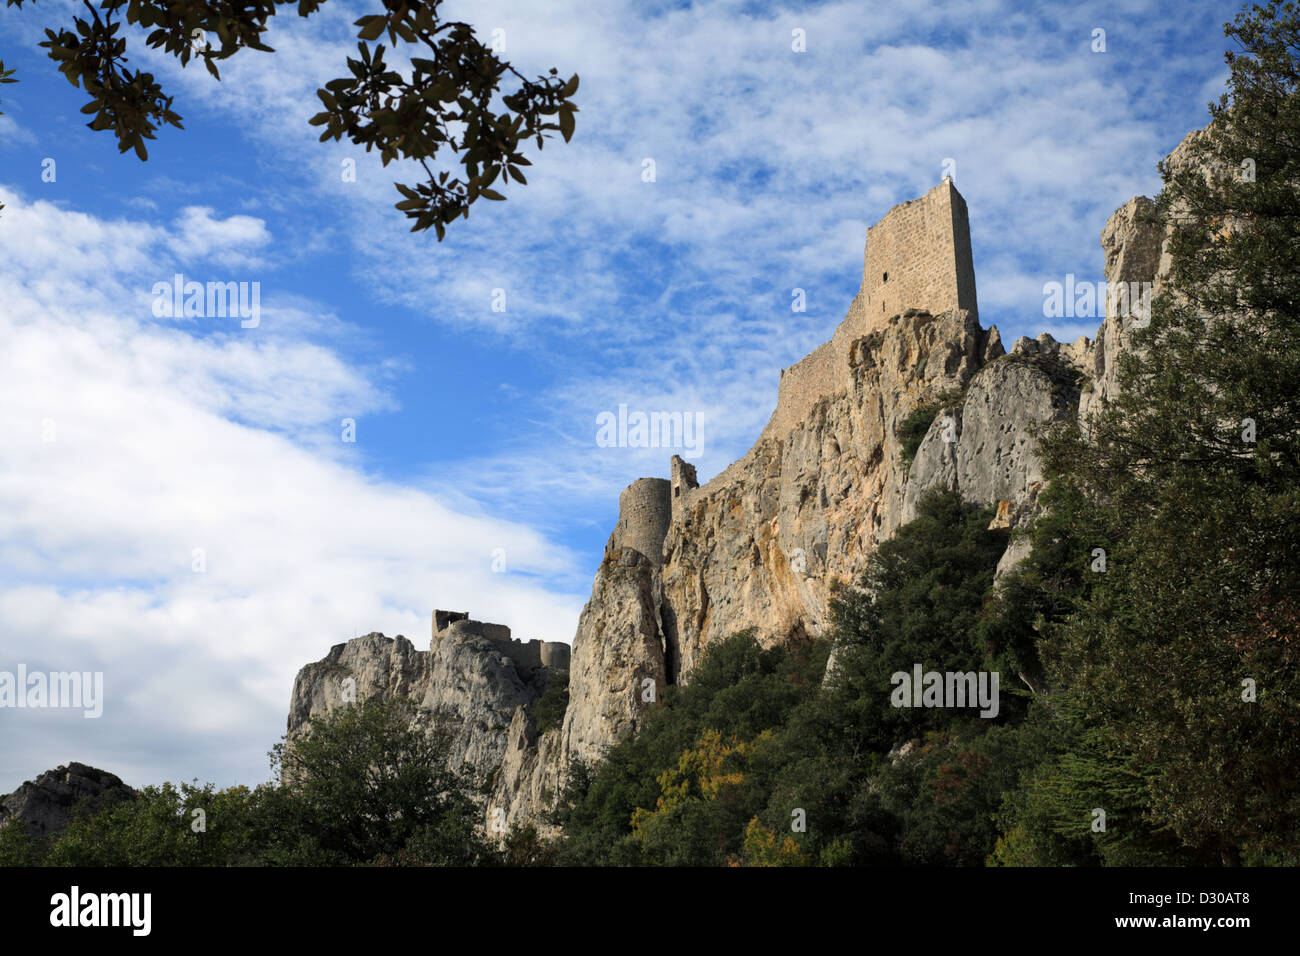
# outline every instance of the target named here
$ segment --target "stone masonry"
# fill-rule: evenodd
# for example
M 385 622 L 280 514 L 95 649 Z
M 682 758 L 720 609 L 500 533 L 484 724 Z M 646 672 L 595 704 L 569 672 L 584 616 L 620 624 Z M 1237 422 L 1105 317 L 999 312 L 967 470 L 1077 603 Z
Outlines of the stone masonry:
M 567 670 L 570 658 L 570 646 L 562 642 L 547 642 L 535 639 L 524 642 L 514 639 L 509 626 L 470 620 L 467 613 L 435 610 L 433 616 L 433 630 L 431 648 L 436 650 L 440 642 L 451 636 L 476 636 L 488 639 L 497 651 L 512 660 L 520 676 L 526 679 L 540 667 Z
M 946 178 L 922 197 L 895 206 L 867 232 L 862 290 L 866 315 L 870 328 L 879 328 L 890 317 L 912 307 L 935 315 L 957 307 L 978 316 L 967 206 L 950 178 Z
M 609 546 L 614 549 L 631 548 L 639 552 L 653 564 L 662 564 L 662 546 L 672 519 L 673 507 L 669 480 L 659 478 L 641 478 L 630 485 L 620 494 L 618 522 Z
M 975 281 L 966 204 L 950 178 L 946 178 L 920 198 L 896 205 L 877 223 L 868 229 L 865 248 L 863 280 L 843 322 L 837 328 L 832 339 L 781 373 L 777 406 L 761 438 L 780 438 L 805 421 L 816 404 L 847 388 L 845 372 L 857 342 L 863 337 L 887 327 L 891 319 L 911 309 L 937 316 L 956 309 L 967 312 L 973 320 L 978 318 Z

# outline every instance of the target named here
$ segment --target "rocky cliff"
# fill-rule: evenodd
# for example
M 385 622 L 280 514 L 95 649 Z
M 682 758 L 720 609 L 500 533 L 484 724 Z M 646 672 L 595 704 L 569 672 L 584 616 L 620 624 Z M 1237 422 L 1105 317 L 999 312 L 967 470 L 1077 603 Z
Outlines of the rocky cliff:
M 290 730 L 339 703 L 337 678 L 352 676 L 362 697 L 403 692 L 427 709 L 451 712 L 460 722 L 464 759 L 492 776 L 484 820 L 541 823 L 573 760 L 596 761 L 610 745 L 636 729 L 645 711 L 671 683 L 685 682 L 708 645 L 748 627 L 767 645 L 822 633 L 833 586 L 858 579 L 879 544 L 913 516 L 921 494 L 940 486 L 997 510 L 991 526 L 1011 531 L 1033 516 L 1043 478 L 1035 450 L 1035 429 L 1047 422 L 1090 413 L 1114 393 L 1116 363 L 1134 319 L 1127 300 L 1108 297 L 1098 337 L 1061 345 L 1047 335 L 1020 339 L 1005 353 L 997 328 L 985 329 L 978 320 L 964 201 L 948 179 L 925 196 L 897 207 L 868 232 L 861 288 L 830 341 L 782 373 L 777 408 L 749 453 L 701 487 L 691 466 L 674 456 L 669 479 L 641 479 L 628 487 L 572 644 L 568 706 L 561 724 L 538 732 L 532 706 L 545 687 L 547 667 L 526 676 L 508 654 L 468 633 L 446 644 L 419 653 L 405 640 L 372 635 L 333 648 L 325 660 L 302 670 L 295 685 Z M 1162 226 L 1148 219 L 1150 200 L 1134 199 L 1115 212 L 1101 233 L 1107 284 L 1159 284 L 1167 267 Z M 899 426 L 922 406 L 936 412 L 912 460 L 906 459 Z M 1000 573 L 1015 565 L 1023 547 L 1010 538 Z
M 513 640 L 507 627 L 470 620 L 467 614 L 436 611 L 430 650 L 419 650 L 404 635 L 390 638 L 375 632 L 333 647 L 322 660 L 303 667 L 295 679 L 288 721 L 289 738 L 302 731 L 311 717 L 325 714 L 359 701 L 397 696 L 411 698 L 422 712 L 439 718 L 453 734 L 454 767 L 473 774 L 493 774 L 506 757 L 510 727 L 518 714 L 535 704 L 556 674 L 568 669 L 570 646 L 551 642 Z
M 35 839 L 57 836 L 68 824 L 75 809 L 83 808 L 93 813 L 118 801 L 134 799 L 137 793 L 114 774 L 74 762 L 40 774 L 33 780 L 24 782 L 16 791 L 0 799 L 0 826 L 15 818 L 25 821 L 29 836 Z

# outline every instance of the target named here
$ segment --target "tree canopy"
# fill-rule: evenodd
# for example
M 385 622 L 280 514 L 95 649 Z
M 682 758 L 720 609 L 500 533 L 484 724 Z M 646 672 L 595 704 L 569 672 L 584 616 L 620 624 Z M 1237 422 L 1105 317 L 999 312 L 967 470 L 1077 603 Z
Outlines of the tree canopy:
M 324 108 L 309 121 L 323 128 L 320 141 L 347 139 L 379 154 L 384 167 L 394 160 L 408 160 L 420 165 L 425 177 L 410 184 L 394 183 L 402 198 L 395 204 L 419 231 L 433 228 L 441 241 L 450 222 L 467 215 L 477 199 L 502 200 L 506 197 L 492 186 L 510 181 L 527 184 L 522 167 L 532 165 L 521 149 L 531 139 L 540 151 L 553 131 L 569 141 L 575 129 L 577 74 L 564 80 L 556 69 L 529 79 L 482 41 L 469 24 L 440 17 L 441 0 L 380 0 L 383 10 L 357 19 L 358 56 L 346 58 L 347 72 L 316 92 Z M 183 67 L 198 61 L 219 81 L 219 63 L 247 50 L 275 53 L 264 39 L 270 20 L 287 4 L 268 1 L 238 4 L 201 0 L 82 0 L 87 13 L 47 33 L 41 45 L 70 83 L 88 95 L 81 112 L 92 116 L 88 127 L 113 133 L 120 150 L 147 160 L 147 144 L 165 124 L 182 130 L 182 118 L 153 74 L 130 68 L 128 52 L 142 44 L 173 56 Z M 322 0 L 298 0 L 297 16 L 307 18 L 319 11 Z M 0 83 L 13 81 L 0 62 Z M 21 7 L 25 0 L 6 0 L 9 6 Z M 377 40 L 387 36 L 391 50 Z

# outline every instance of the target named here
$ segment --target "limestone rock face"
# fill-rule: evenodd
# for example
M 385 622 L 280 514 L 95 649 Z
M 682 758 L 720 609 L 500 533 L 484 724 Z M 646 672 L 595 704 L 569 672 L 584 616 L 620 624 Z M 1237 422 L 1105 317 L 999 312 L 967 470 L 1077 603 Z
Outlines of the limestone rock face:
M 509 731 L 517 709 L 528 707 L 544 692 L 547 669 L 542 666 L 522 675 L 513 658 L 502 650 L 499 642 L 466 628 L 457 628 L 434 642 L 429 651 L 419 651 L 406 637 L 389 638 L 375 632 L 333 647 L 324 659 L 301 669 L 295 681 L 288 723 L 289 737 L 301 731 L 312 716 L 325 715 L 354 701 L 408 697 L 423 713 L 442 716 L 453 735 L 453 766 L 471 773 L 488 774 L 495 770 L 505 757 Z
M 1098 332 L 1084 371 L 1090 381 L 1081 395 L 1079 415 L 1084 422 L 1118 393 L 1118 357 L 1124 351 L 1132 349 L 1132 333 L 1134 325 L 1150 318 L 1142 309 L 1132 308 L 1133 292 L 1141 291 L 1152 300 L 1165 291 L 1172 265 L 1169 247 L 1172 226 L 1156 221 L 1154 201 L 1138 196 L 1122 206 L 1111 216 L 1101 234 L 1101 242 L 1105 255 L 1104 275 L 1109 289 L 1125 288 L 1127 297 L 1118 299 L 1108 296 L 1105 318 Z M 1192 150 L 1206 134 L 1205 130 L 1191 131 L 1166 159 L 1168 166 L 1175 171 L 1197 165 Z M 1175 218 L 1180 210 L 1173 209 Z
M 663 586 L 665 639 L 672 680 L 686 681 L 706 645 L 751 626 L 765 645 L 820 631 L 826 619 L 831 581 L 853 579 L 876 544 L 901 525 L 905 471 L 901 462 L 897 425 L 916 407 L 945 393 L 960 391 L 983 363 L 992 338 L 969 312 L 955 309 L 937 316 L 911 309 L 861 336 L 847 338 L 828 371 L 823 394 L 783 435 L 769 427 L 748 454 L 705 485 L 688 492 L 664 540 Z M 785 416 L 779 407 L 774 420 Z
M 609 744 L 635 729 L 644 710 L 664 691 L 667 681 L 660 620 L 660 594 L 655 567 L 649 559 L 628 547 L 608 553 L 597 573 L 592 595 L 579 620 L 570 675 L 570 705 L 565 716 L 562 738 L 565 755 L 589 761 L 599 758 Z
M 137 793 L 114 774 L 74 762 L 40 774 L 35 780 L 25 782 L 14 792 L 0 799 L 0 826 L 15 817 L 25 821 L 29 836 L 35 839 L 57 836 L 67 825 L 72 816 L 74 807 L 81 805 L 94 812 L 114 802 L 134 799 Z
M 624 546 L 624 536 L 618 529 L 611 536 L 593 585 L 592 596 L 581 614 L 575 638 L 569 680 L 569 701 L 562 727 L 538 736 L 521 710 L 512 725 L 506 757 L 495 783 L 490 804 L 505 811 L 507 822 L 544 823 L 543 816 L 552 799 L 565 785 L 570 762 L 576 759 L 591 764 L 600 761 L 608 747 L 635 731 L 644 712 L 663 692 L 670 678 L 665 656 L 661 578 L 657 564 L 636 549 Z
M 538 735 L 531 713 L 520 707 L 515 714 L 508 732 L 505 758 L 497 775 L 488 805 L 486 823 L 490 831 L 499 822 L 507 828 L 516 824 L 533 824 L 545 838 L 555 835 L 557 829 L 547 821 L 546 813 L 553 805 L 555 796 L 561 792 L 568 765 L 562 746 L 562 730 L 558 726 Z
M 1079 414 L 1083 420 L 1118 393 L 1118 359 L 1135 324 L 1144 321 L 1143 313 L 1160 290 L 1168 265 L 1167 258 L 1162 252 L 1167 236 L 1165 229 L 1151 220 L 1154 202 L 1140 196 L 1125 204 L 1110 217 L 1100 237 L 1105 256 L 1104 273 L 1108 289 L 1124 289 L 1121 298 L 1108 294 L 1105 316 L 1083 368 L 1091 383 L 1081 396 Z M 1135 303 L 1132 293 L 1142 295 Z
M 1043 482 L 1036 446 L 1035 429 L 1075 414 L 1079 398 L 1078 373 L 1052 351 L 1031 340 L 1022 340 L 1012 354 L 985 367 L 973 378 L 962 405 L 942 410 L 930 427 L 913 460 L 904 492 L 903 523 L 917 515 L 917 504 L 926 491 L 938 487 L 960 493 L 967 501 L 999 507 L 993 525 L 1010 529 L 1031 515 Z

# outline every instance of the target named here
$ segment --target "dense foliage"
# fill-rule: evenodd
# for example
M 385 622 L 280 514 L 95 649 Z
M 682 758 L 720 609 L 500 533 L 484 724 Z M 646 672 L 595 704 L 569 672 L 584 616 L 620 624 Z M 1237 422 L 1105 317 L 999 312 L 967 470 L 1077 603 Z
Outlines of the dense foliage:
M 211 784 L 166 784 L 142 789 L 134 800 L 125 800 L 91 814 L 78 813 L 49 847 L 28 838 L 19 820 L 0 828 L 0 865 L 139 866 L 324 865 L 372 864 L 467 865 L 497 862 L 499 856 L 476 831 L 477 812 L 471 784 L 448 770 L 446 738 L 420 725 L 409 702 L 399 699 L 388 702 L 367 702 L 312 721 L 307 734 L 276 746 L 271 757 L 279 778 L 275 784 L 218 790 Z
M 1190 164 L 1166 169 L 1158 215 L 1172 225 L 1170 283 L 1154 302 L 1149 326 L 1129 329 L 1133 345 L 1120 356 L 1121 395 L 1085 429 L 1072 425 L 1044 440 L 1047 472 L 1060 489 L 1055 522 L 1106 551 L 1105 573 L 1092 574 L 1086 601 L 1040 635 L 1043 658 L 1062 713 L 1077 714 L 1074 737 L 1125 768 L 1124 786 L 1110 798 L 1133 806 L 1127 826 L 1165 835 L 1191 854 L 1216 856 L 1226 864 L 1297 859 L 1300 799 L 1292 783 L 1300 766 L 1300 563 L 1294 546 L 1300 534 L 1300 288 L 1295 252 L 1300 246 L 1300 16 L 1289 2 L 1243 12 L 1226 30 L 1242 52 L 1228 54 L 1231 94 L 1212 107 L 1212 126 L 1191 145 Z
M 559 818 L 566 828 L 561 863 L 693 865 L 750 864 L 982 863 L 999 835 L 991 822 L 1003 789 L 1014 781 L 1014 764 L 996 759 L 1008 747 L 998 729 L 1024 707 L 1004 692 L 999 718 L 980 718 L 975 710 L 895 708 L 890 701 L 892 675 L 920 664 L 927 670 L 974 672 L 1002 665 L 979 636 L 979 622 L 1007 536 L 986 530 L 991 512 L 964 504 L 951 493 L 934 493 L 921 501 L 919 517 L 881 547 L 869 578 L 836 600 L 834 640 L 764 649 L 745 631 L 709 648 L 686 686 L 670 688 L 637 735 L 613 748 L 595 773 L 577 766 Z M 894 744 L 910 742 L 907 754 L 898 753 Z

